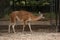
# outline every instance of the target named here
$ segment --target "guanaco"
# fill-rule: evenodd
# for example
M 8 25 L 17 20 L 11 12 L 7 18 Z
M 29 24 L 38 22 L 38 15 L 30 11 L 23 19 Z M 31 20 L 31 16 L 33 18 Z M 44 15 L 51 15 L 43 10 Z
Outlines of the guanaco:
M 33 21 L 37 21 L 41 19 L 42 18 L 44 18 L 43 14 L 42 14 L 39 12 L 40 15 L 38 16 L 32 14 L 34 13 L 23 10 L 19 10 L 21 11 L 13 11 L 10 15 L 10 22 L 8 30 L 9 34 L 10 32 L 10 28 L 12 25 L 13 31 L 15 34 L 15 29 L 16 21 L 20 21 L 23 22 L 23 32 L 26 24 L 28 25 L 31 32 L 32 32 L 31 25 L 32 20 Z

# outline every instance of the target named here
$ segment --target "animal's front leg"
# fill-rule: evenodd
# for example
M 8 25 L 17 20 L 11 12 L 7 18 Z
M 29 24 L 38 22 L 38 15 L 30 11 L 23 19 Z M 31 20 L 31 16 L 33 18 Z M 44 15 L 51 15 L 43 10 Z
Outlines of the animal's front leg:
M 30 31 L 31 33 L 32 31 L 30 22 L 26 23 L 28 24 Z
M 24 32 L 25 26 L 25 24 L 23 24 L 23 31 L 21 32 Z
M 12 25 L 13 31 L 15 33 L 16 33 L 15 30 L 15 24 Z

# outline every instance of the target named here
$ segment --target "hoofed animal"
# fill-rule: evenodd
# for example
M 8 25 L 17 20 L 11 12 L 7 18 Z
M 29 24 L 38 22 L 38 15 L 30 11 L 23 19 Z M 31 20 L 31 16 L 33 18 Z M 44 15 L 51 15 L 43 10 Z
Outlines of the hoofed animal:
M 32 12 L 30 12 L 23 10 L 19 10 L 21 11 L 13 11 L 10 15 L 10 22 L 8 31 L 10 34 L 10 28 L 12 25 L 13 31 L 15 34 L 15 29 L 16 21 L 20 21 L 23 22 L 23 32 L 26 24 L 28 25 L 31 32 L 32 32 L 31 25 L 31 23 L 29 22 L 36 21 L 37 21 L 41 19 L 42 18 L 44 18 L 43 14 L 42 14 L 39 12 L 40 15 L 38 16 L 33 15 Z

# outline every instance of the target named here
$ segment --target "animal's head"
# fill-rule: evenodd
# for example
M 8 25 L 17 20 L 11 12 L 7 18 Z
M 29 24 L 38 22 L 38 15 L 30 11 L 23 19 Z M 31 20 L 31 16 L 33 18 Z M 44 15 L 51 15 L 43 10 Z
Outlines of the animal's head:
M 44 15 L 39 11 L 40 18 L 45 19 Z

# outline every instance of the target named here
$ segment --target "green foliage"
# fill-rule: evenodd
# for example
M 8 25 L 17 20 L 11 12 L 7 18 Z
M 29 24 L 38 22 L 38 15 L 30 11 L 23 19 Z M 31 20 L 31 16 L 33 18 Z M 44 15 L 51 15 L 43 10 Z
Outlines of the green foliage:
M 17 1 L 19 0 L 14 0 L 15 5 L 21 5 L 19 6 L 23 5 L 28 6 L 29 5 L 33 6 L 40 5 L 44 6 L 45 5 L 49 5 L 50 4 L 50 0 L 37 0 L 39 1 L 33 0 L 23 0 Z M 11 0 L 10 3 L 10 5 L 13 5 L 13 0 Z
M 45 13 L 46 20 L 47 19 L 51 19 L 49 18 L 55 19 L 56 18 L 56 14 L 53 12 L 49 13 Z

